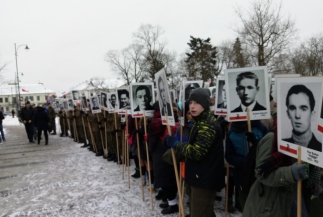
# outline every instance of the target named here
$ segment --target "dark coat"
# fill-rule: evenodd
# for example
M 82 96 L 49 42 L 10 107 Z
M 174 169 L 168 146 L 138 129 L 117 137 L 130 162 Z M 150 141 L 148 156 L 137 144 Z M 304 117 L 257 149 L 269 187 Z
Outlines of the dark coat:
M 322 145 L 316 138 L 312 132 L 312 137 L 307 147 L 307 148 L 322 152 Z M 283 139 L 283 141 L 284 141 L 295 144 L 293 138 L 289 138 L 287 139 Z
M 45 109 L 41 107 L 37 107 L 37 110 L 34 116 L 34 121 L 33 121 L 35 126 L 37 127 L 37 130 L 47 130 L 48 128 L 49 119 L 48 115 L 45 111 Z
M 0 123 L 2 126 L 2 121 L 4 118 L 3 112 L 1 110 L 0 113 Z
M 267 109 L 261 105 L 257 102 L 256 103 L 252 111 L 262 111 Z M 231 113 L 243 112 L 242 108 L 241 107 L 240 105 L 239 107 L 238 107 L 231 111 Z
M 176 186 L 176 179 L 174 170 L 174 166 L 169 164 L 161 158 L 164 154 L 169 148 L 170 147 L 164 146 L 162 141 L 161 139 L 165 131 L 165 127 L 163 125 L 160 133 L 154 134 L 149 133 L 149 138 L 148 142 L 149 146 L 149 150 L 152 156 L 153 163 L 154 177 L 154 186 L 155 188 L 164 187 L 169 187 Z M 161 119 L 159 118 L 154 118 L 153 122 L 155 121 L 159 121 L 160 125 L 162 125 Z M 153 128 L 149 127 L 148 128 L 149 131 Z
M 29 120 L 33 120 L 34 114 L 34 109 L 30 107 L 28 110 L 25 106 L 21 111 L 20 118 L 21 116 L 22 121 L 26 121 L 28 122 Z

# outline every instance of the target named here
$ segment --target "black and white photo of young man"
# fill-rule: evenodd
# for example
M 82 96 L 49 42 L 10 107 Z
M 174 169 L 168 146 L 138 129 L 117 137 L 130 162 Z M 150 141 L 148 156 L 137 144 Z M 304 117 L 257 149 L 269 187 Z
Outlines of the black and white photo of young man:
M 143 85 L 133 85 L 131 86 L 133 95 L 133 107 L 134 107 L 133 111 L 136 112 L 142 111 L 145 110 L 153 110 L 152 103 L 152 98 L 151 91 L 152 85 L 147 85 L 141 84 Z
M 107 97 L 108 101 L 107 99 L 108 108 L 108 112 L 111 113 L 115 112 L 116 106 L 116 93 L 114 92 L 112 93 L 107 93 Z
M 90 104 L 91 109 L 93 114 L 98 113 L 100 113 L 101 112 L 100 105 L 99 101 L 98 96 L 93 96 L 89 98 Z
M 105 109 L 106 108 L 108 107 L 107 100 L 107 93 L 103 92 L 101 92 L 100 96 L 101 94 L 101 107 L 102 105 Z
M 79 100 L 80 98 L 80 96 L 79 91 L 72 91 L 72 94 L 73 100 Z
M 118 95 L 119 105 L 119 110 L 130 110 L 131 108 L 130 102 L 130 98 L 129 91 L 126 89 L 118 89 L 117 91 Z

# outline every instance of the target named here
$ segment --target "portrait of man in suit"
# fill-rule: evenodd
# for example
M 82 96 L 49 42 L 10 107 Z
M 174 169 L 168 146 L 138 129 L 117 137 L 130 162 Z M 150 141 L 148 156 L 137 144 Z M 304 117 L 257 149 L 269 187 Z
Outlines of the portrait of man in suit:
M 118 90 L 119 104 L 119 109 L 122 109 L 127 110 L 131 109 L 130 101 L 129 96 L 129 91 L 125 89 L 120 89 L 122 90 Z
M 103 93 L 102 91 L 101 96 L 101 105 L 106 108 L 107 108 L 107 97 L 106 93 Z
M 218 90 L 220 91 L 219 94 L 219 98 L 222 98 L 222 102 L 217 105 L 218 108 L 222 108 L 226 109 L 227 108 L 227 104 L 226 91 L 225 81 L 224 80 L 222 81 L 218 81 L 222 83 L 222 88 Z
M 82 99 L 82 108 L 85 109 L 87 108 L 87 101 L 85 96 L 83 94 Z
M 231 111 L 231 113 L 244 112 L 245 112 L 248 107 L 250 112 L 251 111 L 262 111 L 267 109 L 256 101 L 256 97 L 258 93 L 260 88 L 258 85 L 258 79 L 257 75 L 252 72 L 244 72 L 239 74 L 238 75 L 236 79 L 236 86 L 237 84 L 236 90 L 238 97 L 239 95 L 240 100 L 240 104 L 238 107 Z
M 148 87 L 144 85 L 141 85 L 137 87 L 135 91 L 135 98 L 134 100 L 137 105 L 139 105 L 134 109 L 135 113 L 137 111 L 149 110 L 153 110 L 153 108 L 151 104 L 150 104 L 152 99 L 150 91 Z
M 287 94 L 285 103 L 287 108 L 286 112 L 291 122 L 292 128 L 292 134 L 291 138 L 287 138 L 283 139 L 284 141 L 299 145 L 318 151 L 322 152 L 322 144 L 317 139 L 313 133 L 311 129 L 311 124 L 313 120 L 315 112 L 314 110 L 315 104 L 315 99 L 312 91 L 302 84 L 293 85 L 289 90 Z
M 72 99 L 68 99 L 68 108 L 70 109 L 74 108 L 73 100 Z
M 92 103 L 92 110 L 99 110 L 100 108 L 99 109 L 98 98 L 96 97 L 92 97 L 91 101 Z
M 73 99 L 74 100 L 79 100 L 80 96 L 79 98 L 79 92 L 77 91 L 72 91 Z
M 168 98 L 168 94 L 166 92 L 166 87 L 164 82 L 162 78 L 163 77 L 159 77 L 158 79 L 158 83 L 159 97 L 160 103 L 159 103 L 162 116 L 165 116 L 166 112 L 168 116 L 172 116 L 172 112 L 170 104 L 167 99 Z

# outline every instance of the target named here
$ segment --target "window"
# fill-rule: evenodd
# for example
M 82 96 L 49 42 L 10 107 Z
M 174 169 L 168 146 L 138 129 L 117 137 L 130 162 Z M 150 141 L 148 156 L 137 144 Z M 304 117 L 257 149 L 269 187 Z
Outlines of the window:
M 0 103 L 3 103 L 3 98 L 0 98 Z
M 37 96 L 37 101 L 40 101 L 40 96 Z
M 30 101 L 34 101 L 34 100 L 33 96 L 31 96 L 29 97 Z
M 12 99 L 13 103 L 16 103 L 16 97 L 13 97 Z
M 7 104 L 8 102 L 8 98 L 6 96 L 5 101 Z

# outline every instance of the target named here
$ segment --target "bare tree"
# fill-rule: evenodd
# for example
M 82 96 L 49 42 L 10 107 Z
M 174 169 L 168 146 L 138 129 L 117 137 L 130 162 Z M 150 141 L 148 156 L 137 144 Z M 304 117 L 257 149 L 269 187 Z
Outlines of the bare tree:
M 110 92 L 114 91 L 117 87 L 117 84 L 112 80 L 101 77 L 94 77 L 87 81 L 86 82 L 87 86 L 92 88 L 89 88 L 94 90 L 94 92 L 102 91 L 106 92 Z
M 272 59 L 276 55 L 281 53 L 288 45 L 291 41 L 295 35 L 295 23 L 288 17 L 284 18 L 281 12 L 281 2 L 277 7 L 272 4 L 273 0 L 255 0 L 252 4 L 250 9 L 247 11 L 240 7 L 236 11 L 236 12 L 242 23 L 242 28 L 238 29 L 237 28 L 237 32 L 245 43 L 252 49 L 252 57 L 256 59 L 259 66 L 263 66 L 268 64 Z

